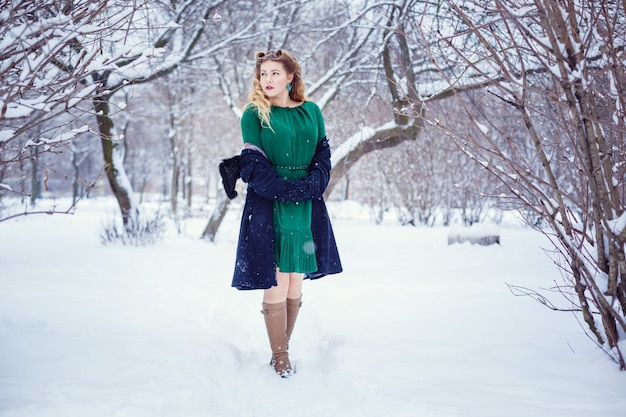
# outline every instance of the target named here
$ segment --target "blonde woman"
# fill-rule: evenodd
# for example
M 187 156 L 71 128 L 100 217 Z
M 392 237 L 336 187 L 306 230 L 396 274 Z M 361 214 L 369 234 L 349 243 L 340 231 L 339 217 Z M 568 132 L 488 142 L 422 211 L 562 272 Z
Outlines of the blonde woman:
M 244 147 L 240 157 L 240 176 L 248 185 L 239 238 L 234 276 L 232 285 L 240 290 L 263 289 L 262 310 L 272 353 L 271 364 L 278 375 L 286 377 L 295 373 L 289 358 L 288 346 L 301 305 L 303 278 L 315 279 L 343 271 L 323 197 L 330 175 L 330 151 L 326 137 L 323 116 L 318 106 L 306 97 L 299 64 L 290 54 L 282 50 L 257 53 L 253 87 L 241 119 L 241 125 Z

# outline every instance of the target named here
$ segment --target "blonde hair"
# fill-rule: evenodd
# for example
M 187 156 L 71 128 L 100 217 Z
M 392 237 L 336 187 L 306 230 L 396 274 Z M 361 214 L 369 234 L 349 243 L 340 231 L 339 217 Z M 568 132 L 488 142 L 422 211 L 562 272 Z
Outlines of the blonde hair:
M 276 62 L 282 63 L 288 74 L 293 74 L 289 96 L 293 101 L 302 102 L 309 100 L 305 93 L 305 88 L 301 73 L 301 67 L 294 57 L 284 50 L 279 49 L 275 51 L 259 52 L 256 53 L 256 62 L 253 81 L 253 88 L 248 97 L 248 102 L 244 107 L 244 109 L 250 106 L 255 106 L 263 127 L 271 128 L 270 122 L 271 104 L 268 98 L 263 91 L 260 81 L 260 70 L 261 64 L 270 60 Z

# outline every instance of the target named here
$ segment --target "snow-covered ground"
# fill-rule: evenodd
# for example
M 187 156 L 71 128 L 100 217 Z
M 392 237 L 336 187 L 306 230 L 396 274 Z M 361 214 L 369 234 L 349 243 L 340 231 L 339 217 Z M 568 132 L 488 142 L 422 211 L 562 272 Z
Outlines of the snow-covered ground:
M 112 200 L 82 201 L 75 215 L 31 216 L 0 223 L 0 416 L 21 417 L 267 417 L 274 416 L 375 417 L 383 416 L 482 417 L 623 417 L 626 409 L 626 375 L 587 339 L 572 314 L 552 312 L 529 298 L 512 296 L 506 283 L 533 288 L 548 287 L 560 279 L 557 270 L 540 247 L 548 245 L 541 235 L 516 225 L 500 226 L 501 246 L 447 245 L 447 229 L 401 227 L 391 220 L 377 227 L 353 205 L 330 205 L 345 273 L 305 284 L 303 308 L 291 343 L 291 357 L 299 372 L 290 379 L 279 379 L 268 366 L 269 348 L 260 308 L 261 292 L 240 292 L 230 287 L 239 218 L 236 206 L 230 211 L 214 245 L 198 239 L 205 220 L 183 221 L 180 235 L 172 234 L 156 245 L 144 247 L 102 246 L 99 240 L 101 226 L 114 208 Z

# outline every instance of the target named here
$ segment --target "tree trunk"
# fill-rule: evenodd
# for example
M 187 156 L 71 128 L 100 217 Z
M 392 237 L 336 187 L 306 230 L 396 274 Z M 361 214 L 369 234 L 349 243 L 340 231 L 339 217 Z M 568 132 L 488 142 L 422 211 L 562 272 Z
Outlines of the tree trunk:
M 401 91 L 396 78 L 396 71 L 414 82 L 415 76 L 411 64 L 406 39 L 401 35 L 397 37 L 402 47 L 401 52 L 402 57 L 400 69 L 394 70 L 393 61 L 388 40 L 385 44 L 382 55 L 383 63 L 388 87 L 390 92 L 394 118 L 394 122 L 372 132 L 370 128 L 369 132 L 362 131 L 349 139 L 346 146 L 351 146 L 348 152 L 342 152 L 344 156 L 333 162 L 333 168 L 330 181 L 325 195 L 329 196 L 341 178 L 345 176 L 350 169 L 360 158 L 373 151 L 394 147 L 408 140 L 415 140 L 420 133 L 423 123 L 423 105 L 415 90 L 415 86 L 411 85 L 408 92 Z M 366 139 L 358 137 L 372 135 Z M 355 143 L 354 147 L 351 143 Z
M 192 167 L 192 163 L 191 152 L 187 151 L 187 170 L 184 183 L 185 183 L 186 188 L 187 206 L 190 210 L 192 206 L 193 192 Z
M 40 197 L 41 193 L 41 182 L 39 176 L 39 146 L 33 146 L 31 149 L 31 189 L 30 202 L 33 207 L 36 203 L 36 200 Z
M 94 98 L 93 102 L 100 135 L 107 179 L 120 208 L 124 226 L 128 225 L 129 220 L 134 211 L 138 211 L 138 207 L 133 203 L 132 195 L 133 191 L 123 165 L 124 152 L 120 142 L 114 140 L 114 126 L 110 115 L 109 100 L 110 96 L 106 95 Z
M 80 174 L 78 164 L 78 159 L 76 150 L 72 144 L 72 156 L 71 161 L 74 172 L 74 176 L 72 184 L 72 204 L 76 204 L 78 200 L 79 192 L 79 184 Z
M 229 205 L 231 200 L 227 197 L 225 193 L 220 193 L 221 198 L 218 197 L 218 202 L 216 208 L 213 213 L 210 219 L 201 236 L 201 238 L 214 242 L 217 232 L 228 210 Z
M 177 210 L 178 182 L 180 174 L 180 170 L 178 157 L 175 148 L 172 151 L 172 164 L 171 181 L 170 199 L 171 209 L 174 214 L 176 214 Z

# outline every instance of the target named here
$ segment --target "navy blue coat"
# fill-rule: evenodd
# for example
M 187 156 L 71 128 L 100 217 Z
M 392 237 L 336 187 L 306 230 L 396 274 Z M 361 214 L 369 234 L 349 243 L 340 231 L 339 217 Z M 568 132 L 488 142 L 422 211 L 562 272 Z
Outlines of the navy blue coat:
M 232 286 L 241 290 L 264 289 L 277 285 L 276 276 L 275 241 L 273 217 L 273 209 L 274 201 L 285 202 L 312 200 L 312 220 L 311 229 L 316 252 L 318 271 L 304 275 L 308 279 L 316 279 L 331 274 L 343 272 L 329 216 L 322 196 L 330 180 L 330 150 L 328 142 L 325 138 L 318 145 L 307 176 L 297 180 L 285 180 L 280 177 L 269 161 L 261 151 L 254 149 L 244 149 L 241 153 L 240 164 L 242 180 L 248 184 L 246 199 L 242 215 Z

